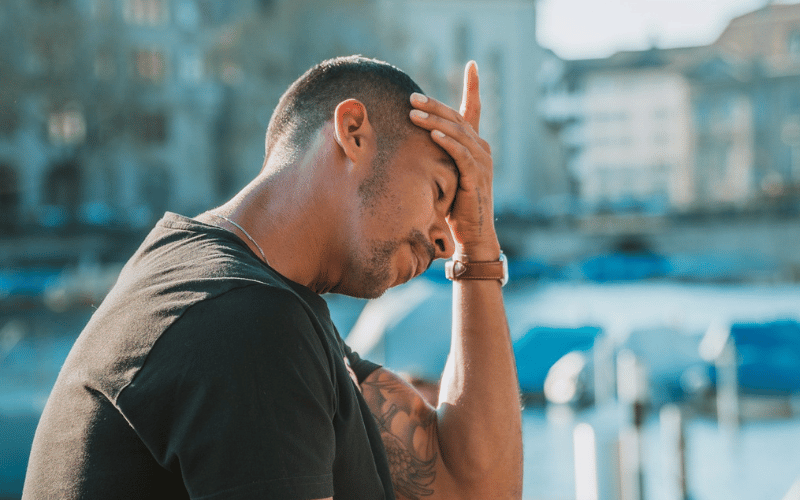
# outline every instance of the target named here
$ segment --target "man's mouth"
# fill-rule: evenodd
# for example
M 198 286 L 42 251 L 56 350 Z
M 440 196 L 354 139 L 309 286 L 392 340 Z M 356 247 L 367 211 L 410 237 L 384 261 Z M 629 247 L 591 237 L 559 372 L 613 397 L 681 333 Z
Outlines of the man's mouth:
M 432 262 L 432 259 L 426 258 L 421 248 L 416 247 L 412 247 L 415 259 L 415 265 L 416 265 L 413 277 L 417 277 L 426 271 L 430 266 Z
M 431 265 L 436 256 L 436 251 L 432 244 L 425 237 L 421 232 L 415 231 L 412 235 L 410 242 L 411 249 L 415 259 L 415 268 L 412 277 L 418 276 L 425 272 Z

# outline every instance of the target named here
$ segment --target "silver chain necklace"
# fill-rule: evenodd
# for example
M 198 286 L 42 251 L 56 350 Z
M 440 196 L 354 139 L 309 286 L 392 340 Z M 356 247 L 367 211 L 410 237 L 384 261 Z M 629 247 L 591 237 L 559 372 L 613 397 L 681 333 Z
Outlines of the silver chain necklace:
M 266 258 L 263 250 L 260 246 L 250 235 L 242 226 L 230 219 L 222 215 L 218 214 L 214 212 L 207 212 L 211 215 L 224 220 L 228 222 L 240 230 L 256 247 L 259 251 L 264 262 L 268 265 L 270 265 Z

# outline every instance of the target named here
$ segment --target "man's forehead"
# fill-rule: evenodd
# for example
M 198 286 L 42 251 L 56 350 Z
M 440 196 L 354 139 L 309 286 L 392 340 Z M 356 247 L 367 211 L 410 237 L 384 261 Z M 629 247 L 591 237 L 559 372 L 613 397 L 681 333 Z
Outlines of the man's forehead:
M 433 159 L 436 163 L 441 165 L 451 171 L 458 181 L 460 175 L 456 163 L 452 157 L 440 146 L 432 139 L 429 132 L 421 128 L 417 128 L 415 132 L 406 143 L 406 146 L 417 152 L 428 156 Z

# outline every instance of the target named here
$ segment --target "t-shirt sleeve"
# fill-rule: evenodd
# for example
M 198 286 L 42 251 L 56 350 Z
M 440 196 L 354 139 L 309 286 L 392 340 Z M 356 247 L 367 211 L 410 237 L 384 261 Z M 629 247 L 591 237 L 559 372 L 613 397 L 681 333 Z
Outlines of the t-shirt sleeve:
M 309 499 L 333 496 L 332 467 L 335 457 L 335 439 L 333 420 L 337 405 L 331 354 L 321 339 L 319 328 L 297 298 L 288 291 L 255 285 L 241 288 L 193 306 L 159 338 L 133 382 L 122 391 L 117 401 L 120 410 L 160 464 L 181 475 L 192 499 L 284 498 Z
M 342 341 L 340 340 L 341 345 L 349 362 L 350 366 L 355 374 L 359 384 L 360 384 L 372 373 L 382 366 L 372 362 L 361 358 L 358 353 L 352 351 L 350 347 Z

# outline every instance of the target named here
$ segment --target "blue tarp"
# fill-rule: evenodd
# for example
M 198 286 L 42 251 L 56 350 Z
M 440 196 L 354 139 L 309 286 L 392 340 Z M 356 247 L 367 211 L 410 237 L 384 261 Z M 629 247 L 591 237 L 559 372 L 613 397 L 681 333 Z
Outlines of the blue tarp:
M 546 376 L 553 364 L 566 354 L 572 351 L 588 351 L 593 347 L 595 339 L 601 332 L 600 327 L 588 326 L 574 328 L 535 327 L 530 330 L 514 344 L 514 349 L 521 390 L 525 393 L 542 393 Z
M 15 297 L 18 296 L 37 297 L 42 295 L 46 289 L 57 281 L 61 272 L 59 269 L 42 268 L 38 269 L 28 269 L 0 270 L 0 298 L 7 296 Z
M 738 355 L 738 379 L 740 392 L 753 394 L 776 395 L 786 395 L 800 391 L 800 323 L 791 320 L 766 323 L 738 323 L 731 326 L 731 337 L 735 343 Z M 716 371 L 711 367 L 711 378 L 716 384 Z
M 583 262 L 580 267 L 583 274 L 587 279 L 600 282 L 613 281 L 627 281 L 663 277 L 669 274 L 671 268 L 668 260 L 664 257 L 656 254 L 646 253 L 638 253 L 632 254 L 619 252 L 615 252 L 590 258 Z

